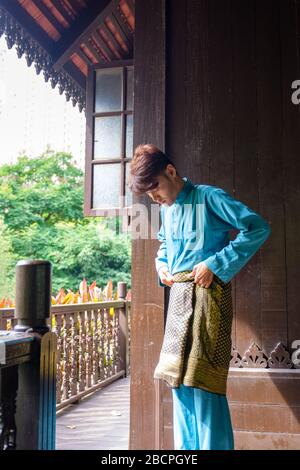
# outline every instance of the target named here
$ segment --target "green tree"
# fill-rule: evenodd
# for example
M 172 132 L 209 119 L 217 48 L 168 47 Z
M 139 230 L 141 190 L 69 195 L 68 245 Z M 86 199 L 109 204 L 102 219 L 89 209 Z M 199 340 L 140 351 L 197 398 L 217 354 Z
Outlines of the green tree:
M 6 238 L 9 242 L 8 252 L 10 255 L 9 266 L 24 258 L 47 259 L 52 262 L 53 270 L 52 286 L 55 293 L 60 287 L 77 289 L 80 281 L 85 277 L 91 283 L 94 279 L 100 287 L 104 286 L 110 277 L 114 284 L 120 280 L 127 282 L 130 288 L 130 239 L 128 234 L 116 233 L 114 226 L 120 227 L 119 221 L 112 218 L 83 218 L 83 172 L 73 164 L 71 155 L 63 153 L 53 153 L 49 152 L 38 158 L 19 157 L 17 164 L 0 166 L 0 211 L 3 215 Z M 8 271 L 0 261 L 1 269 Z M 11 270 L 7 275 L 10 280 L 12 276 Z
M 3 216 L 5 225 L 9 228 L 16 230 L 22 229 L 34 223 L 41 225 L 47 224 L 52 225 L 59 221 L 78 221 L 83 219 L 83 172 L 72 163 L 72 156 L 64 153 L 49 153 L 37 158 L 30 158 L 26 156 L 19 157 L 16 164 L 6 164 L 0 167 L 0 212 Z
M 4 225 L 3 220 L 0 219 L 0 251 L 1 255 L 0 268 L 0 299 L 3 297 L 12 297 L 14 294 L 14 278 L 13 274 L 14 262 L 13 257 L 11 253 L 11 244 L 9 238 L 6 234 Z

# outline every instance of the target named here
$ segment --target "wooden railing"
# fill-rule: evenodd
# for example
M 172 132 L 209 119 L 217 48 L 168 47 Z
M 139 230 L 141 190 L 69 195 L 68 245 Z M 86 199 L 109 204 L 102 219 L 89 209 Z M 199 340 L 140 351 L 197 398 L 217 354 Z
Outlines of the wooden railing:
M 130 372 L 130 302 L 121 299 L 114 301 L 67 305 L 51 306 L 51 315 L 47 323 L 52 332 L 56 333 L 57 340 L 56 407 L 57 411 L 73 402 L 78 402 L 82 397 L 122 376 L 127 376 Z M 14 318 L 14 308 L 0 309 L 0 330 L 12 330 L 18 321 Z
M 5 330 L 0 336 L 0 449 L 42 449 L 49 450 L 55 448 L 55 412 L 71 403 L 77 402 L 86 395 L 129 373 L 130 369 L 130 301 L 126 300 L 126 283 L 118 282 L 118 300 L 105 302 L 50 306 L 51 265 L 48 261 L 29 260 L 17 263 L 16 276 L 16 309 L 0 309 L 0 330 Z
M 46 323 L 50 316 L 50 306 L 51 264 L 44 260 L 25 260 L 19 262 L 16 267 L 16 306 L 14 314 L 14 328 L 9 331 L 2 331 L 0 337 L 0 450 L 51 450 L 55 448 L 56 370 L 57 338 Z

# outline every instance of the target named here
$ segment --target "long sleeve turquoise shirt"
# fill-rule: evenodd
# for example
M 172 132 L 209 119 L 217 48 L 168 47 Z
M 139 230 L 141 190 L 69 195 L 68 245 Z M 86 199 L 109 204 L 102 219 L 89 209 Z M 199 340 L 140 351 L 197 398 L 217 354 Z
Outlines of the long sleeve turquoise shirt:
M 252 257 L 269 236 L 271 232 L 270 225 L 265 219 L 241 202 L 222 189 L 215 186 L 194 184 L 187 177 L 183 177 L 184 185 L 173 204 L 169 206 L 162 205 L 160 210 L 161 216 L 161 225 L 157 235 L 160 244 L 155 261 L 159 286 L 166 286 L 160 281 L 159 270 L 166 266 L 171 274 L 185 270 L 192 270 L 195 265 L 202 262 L 224 282 L 230 281 Z M 230 240 L 229 231 L 235 229 L 240 230 L 234 240 Z

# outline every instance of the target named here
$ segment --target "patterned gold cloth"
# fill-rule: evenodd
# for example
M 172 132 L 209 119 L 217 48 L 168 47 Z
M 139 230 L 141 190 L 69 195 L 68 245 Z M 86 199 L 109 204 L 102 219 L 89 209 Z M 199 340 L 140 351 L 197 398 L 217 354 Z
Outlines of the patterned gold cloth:
M 164 380 L 168 387 L 177 388 L 183 383 L 188 386 L 199 388 L 215 393 L 226 395 L 227 379 L 231 357 L 231 335 L 233 312 L 232 306 L 231 281 L 225 283 L 215 275 L 209 288 L 205 288 L 193 282 L 193 278 L 188 278 L 189 271 L 184 271 L 173 274 L 174 282 L 170 289 L 170 295 L 164 336 L 158 364 L 155 369 L 153 378 Z

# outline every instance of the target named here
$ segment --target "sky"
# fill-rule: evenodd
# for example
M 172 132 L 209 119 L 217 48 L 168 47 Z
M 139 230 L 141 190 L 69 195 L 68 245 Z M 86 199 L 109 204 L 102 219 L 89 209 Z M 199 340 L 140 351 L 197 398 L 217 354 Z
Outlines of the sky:
M 33 157 L 40 155 L 49 147 L 55 151 L 63 151 L 71 153 L 74 157 L 75 162 L 83 169 L 84 165 L 85 139 L 85 114 L 79 112 L 78 106 L 73 107 L 71 100 L 67 102 L 64 94 L 59 95 L 58 88 L 52 89 L 50 83 L 46 83 L 43 76 L 43 72 L 37 75 L 33 64 L 28 68 L 24 56 L 19 60 L 14 46 L 10 51 L 7 47 L 5 39 L 3 35 L 0 39 L 0 165 L 4 163 L 14 163 L 19 155 L 24 154 Z

